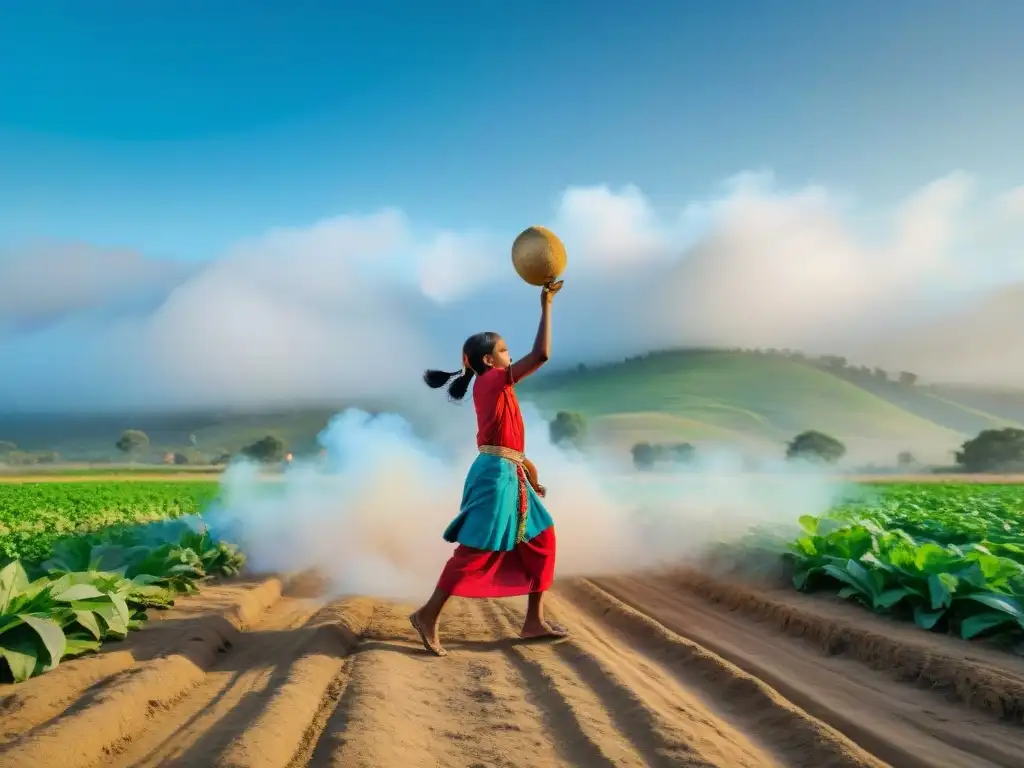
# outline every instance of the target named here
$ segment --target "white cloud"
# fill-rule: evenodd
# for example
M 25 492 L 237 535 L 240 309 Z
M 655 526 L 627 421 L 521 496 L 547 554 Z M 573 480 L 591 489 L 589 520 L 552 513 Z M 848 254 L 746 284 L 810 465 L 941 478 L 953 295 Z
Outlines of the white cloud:
M 969 175 L 957 172 L 928 184 L 902 204 L 897 213 L 898 230 L 896 252 L 914 269 L 922 259 L 930 260 L 943 253 L 953 244 L 957 231 L 957 221 L 970 197 L 975 184 Z
M 555 230 L 564 241 L 573 245 L 574 262 L 577 258 L 585 268 L 605 268 L 623 265 L 640 265 L 647 261 L 663 257 L 672 250 L 672 234 L 657 217 L 646 199 L 636 187 L 628 186 L 615 193 L 608 186 L 585 187 L 574 187 L 567 189 L 562 196 L 556 218 Z
M 463 297 L 477 285 L 498 279 L 511 261 L 509 246 L 495 242 L 483 235 L 440 232 L 417 252 L 417 264 L 419 287 L 426 297 L 442 303 Z M 507 259 L 500 259 L 503 252 Z
M 366 215 L 339 216 L 302 228 L 280 229 L 240 244 L 221 259 L 188 272 L 183 266 L 88 249 L 92 263 L 78 255 L 76 278 L 52 285 L 9 257 L 8 274 L 21 275 L 16 304 L 1 292 L 0 324 L 38 306 L 59 319 L 46 330 L 0 339 L 0 367 L 18 373 L 0 382 L 0 405 L 96 404 L 251 404 L 278 400 L 401 397 L 420 391 L 419 372 L 426 366 L 456 367 L 462 338 L 482 329 L 506 332 L 515 353 L 531 342 L 535 321 L 535 291 L 515 278 L 508 255 L 513 233 L 415 232 L 401 211 L 386 210 Z M 993 253 L 1019 252 L 1021 231 L 990 228 L 970 206 L 974 184 L 970 177 L 957 172 L 916 190 L 884 217 L 886 227 L 869 238 L 852 224 L 861 210 L 820 185 L 783 191 L 769 174 L 743 174 L 731 179 L 719 196 L 692 202 L 676 211 L 658 212 L 636 187 L 568 188 L 549 222 L 568 244 L 569 265 L 556 316 L 556 355 L 566 361 L 612 357 L 664 345 L 776 346 L 914 358 L 915 350 L 926 350 L 934 376 L 957 368 L 979 342 L 937 330 L 941 318 L 961 311 L 979 319 L 988 305 L 966 303 L 992 282 L 992 273 L 974 273 L 980 246 Z M 159 292 L 159 301 L 132 314 L 95 315 L 96 309 L 120 307 L 143 288 Z M 1008 361 L 987 355 L 985 375 L 1024 380 L 1024 355 Z M 1024 317 L 1010 330 L 1005 303 L 996 321 L 980 321 L 978 333 L 1024 334 Z M 48 273 L 61 274 L 62 260 L 52 255 Z
M 1018 222 L 1024 222 L 1024 184 L 1008 191 L 999 197 L 997 202 L 1000 212 L 1008 218 Z
M 38 243 L 18 251 L 0 251 L 0 325 L 36 327 L 58 321 L 69 314 L 100 309 L 114 302 L 121 305 L 148 298 L 151 294 L 163 292 L 186 278 L 190 271 L 190 267 L 174 261 L 149 259 L 136 251 L 124 249 L 106 249 L 78 243 L 45 243 Z

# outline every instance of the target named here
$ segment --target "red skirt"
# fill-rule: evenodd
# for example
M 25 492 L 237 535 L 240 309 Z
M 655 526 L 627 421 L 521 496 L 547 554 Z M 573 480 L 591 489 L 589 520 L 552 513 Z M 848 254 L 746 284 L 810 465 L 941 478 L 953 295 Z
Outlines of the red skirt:
M 459 545 L 443 570 L 436 588 L 450 595 L 467 598 L 499 598 L 523 595 L 549 590 L 554 577 L 556 542 L 554 527 L 549 527 L 530 541 L 521 542 L 511 551 L 487 551 Z

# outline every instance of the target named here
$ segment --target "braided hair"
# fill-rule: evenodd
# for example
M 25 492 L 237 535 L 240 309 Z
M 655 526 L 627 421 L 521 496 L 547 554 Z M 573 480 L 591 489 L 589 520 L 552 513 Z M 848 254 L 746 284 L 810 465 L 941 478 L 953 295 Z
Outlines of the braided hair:
M 501 335 L 494 332 L 483 332 L 475 334 L 467 339 L 462 347 L 463 361 L 462 371 L 448 372 L 432 369 L 424 372 L 423 377 L 426 384 L 432 388 L 437 389 L 446 386 L 449 398 L 454 401 L 461 401 L 466 394 L 473 376 L 485 374 L 490 367 L 483 361 L 486 355 L 492 354 Z

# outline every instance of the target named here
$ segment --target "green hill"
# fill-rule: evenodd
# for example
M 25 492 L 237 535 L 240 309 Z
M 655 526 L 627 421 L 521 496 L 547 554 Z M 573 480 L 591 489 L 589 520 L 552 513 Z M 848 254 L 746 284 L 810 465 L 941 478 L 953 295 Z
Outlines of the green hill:
M 521 388 L 522 399 L 533 400 L 546 413 L 564 409 L 579 411 L 594 421 L 599 432 L 632 437 L 647 432 L 667 438 L 693 441 L 731 439 L 777 444 L 806 429 L 819 429 L 850 443 L 890 445 L 933 445 L 945 452 L 963 440 L 962 432 L 897 404 L 846 379 L 802 360 L 781 356 L 722 351 L 681 351 L 659 353 L 609 366 L 552 375 L 525 382 Z
M 864 368 L 844 368 L 824 367 L 825 371 L 842 378 L 878 396 L 911 413 L 963 434 L 973 435 L 985 429 L 996 429 L 1008 426 L 1022 428 L 1022 424 L 1009 414 L 1008 410 L 998 408 L 1000 401 L 996 395 L 982 390 L 958 389 L 929 385 L 907 384 Z M 1022 400 L 1021 393 L 1016 393 L 1018 405 Z M 1024 412 L 1018 411 L 1017 418 L 1024 418 Z
M 519 389 L 522 401 L 532 401 L 548 416 L 561 409 L 584 413 L 600 442 L 622 447 L 642 441 L 744 444 L 778 454 L 781 444 L 805 429 L 817 429 L 842 439 L 853 457 L 891 461 L 899 451 L 909 450 L 927 461 L 948 462 L 952 449 L 984 428 L 1024 425 L 1024 393 L 918 385 L 896 381 L 883 372 L 850 367 L 838 357 L 814 362 L 792 353 L 687 350 L 654 353 L 614 364 L 565 372 L 544 373 L 523 382 Z M 105 460 L 118 456 L 113 446 L 123 429 L 134 428 L 148 432 L 154 457 L 195 444 L 208 456 L 235 451 L 267 434 L 277 434 L 298 454 L 315 449 L 315 437 L 339 406 L 269 412 L 99 416 L 0 417 L 0 441 L 11 441 L 26 450 L 58 450 L 66 460 Z
M 937 395 L 943 398 L 955 401 L 967 407 L 991 414 L 999 419 L 1004 420 L 1012 426 L 1021 427 L 1024 423 L 1024 392 L 1017 390 L 994 389 L 979 387 L 944 385 L 939 385 L 931 388 Z

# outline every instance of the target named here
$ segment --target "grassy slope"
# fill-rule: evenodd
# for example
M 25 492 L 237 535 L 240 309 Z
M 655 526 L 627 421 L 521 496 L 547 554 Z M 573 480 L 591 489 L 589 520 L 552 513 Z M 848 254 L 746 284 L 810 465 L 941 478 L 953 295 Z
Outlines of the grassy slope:
M 775 446 L 804 429 L 815 428 L 835 435 L 851 446 L 873 442 L 881 445 L 880 454 L 925 446 L 942 453 L 983 428 L 1024 423 L 1024 394 L 962 389 L 909 387 L 849 371 L 838 374 L 795 359 L 778 356 L 708 351 L 667 352 L 589 371 L 544 375 L 524 382 L 519 391 L 523 400 L 535 400 L 543 411 L 578 410 L 591 418 L 594 431 L 618 444 L 632 444 L 641 440 L 749 443 Z M 204 452 L 234 451 L 268 433 L 278 435 L 299 453 L 314 446 L 316 436 L 336 409 L 320 408 L 277 413 L 122 417 L 69 417 L 39 421 L 0 416 L 0 440 L 11 440 L 27 449 L 55 448 L 68 458 L 101 460 L 117 455 L 111 448 L 124 428 L 140 428 L 150 435 L 155 454 L 187 447 L 192 433 Z
M 915 414 L 844 379 L 803 362 L 783 358 L 728 352 L 703 351 L 666 353 L 582 373 L 566 373 L 523 384 L 522 398 L 535 400 L 544 411 L 574 409 L 598 421 L 598 429 L 638 433 L 645 427 L 675 439 L 697 440 L 727 438 L 740 434 L 749 439 L 777 443 L 804 429 L 819 429 L 846 440 L 916 440 L 947 444 L 957 441 L 960 436 L 953 430 Z
M 837 375 L 913 414 L 966 435 L 973 435 L 985 429 L 1024 426 L 1011 415 L 992 408 L 992 398 L 983 396 L 975 398 L 939 387 L 908 386 L 892 380 L 884 380 L 852 370 L 847 370 Z M 1024 417 L 1024 413 L 1018 413 L 1016 418 Z
M 986 389 L 979 387 L 941 385 L 935 388 L 937 396 L 952 400 L 965 406 L 989 413 L 1010 423 L 1010 427 L 1024 425 L 1024 391 Z

